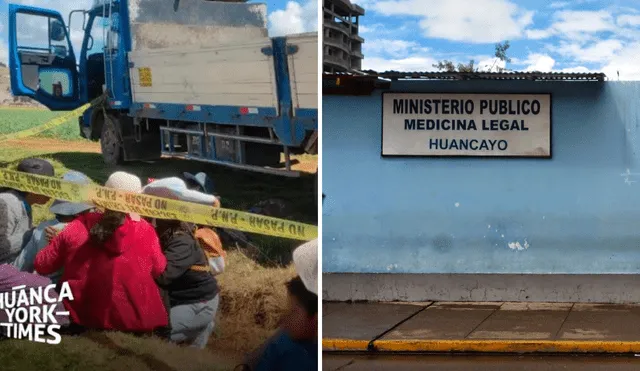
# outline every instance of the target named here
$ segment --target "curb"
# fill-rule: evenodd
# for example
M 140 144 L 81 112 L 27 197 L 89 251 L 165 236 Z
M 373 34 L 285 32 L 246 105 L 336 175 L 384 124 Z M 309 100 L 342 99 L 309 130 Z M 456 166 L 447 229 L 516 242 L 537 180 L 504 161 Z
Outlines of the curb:
M 612 341 L 590 340 L 585 341 L 565 340 L 378 340 L 373 342 L 373 350 L 378 352 L 431 353 L 608 353 L 612 354 L 635 353 L 640 353 L 640 341 Z M 369 341 L 363 340 L 335 339 L 322 339 L 323 351 L 338 352 L 359 352 L 368 351 Z
M 322 339 L 322 345 L 323 351 L 367 351 L 370 341 L 364 340 L 338 339 Z

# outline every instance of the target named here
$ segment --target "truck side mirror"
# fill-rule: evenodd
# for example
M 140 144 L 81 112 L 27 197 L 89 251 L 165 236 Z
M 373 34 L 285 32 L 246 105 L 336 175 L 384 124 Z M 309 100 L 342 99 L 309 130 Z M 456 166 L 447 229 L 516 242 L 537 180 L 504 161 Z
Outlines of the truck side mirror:
M 65 28 L 62 22 L 58 21 L 60 20 L 53 19 L 50 23 L 50 40 L 60 42 L 60 41 L 64 41 L 66 39 L 66 35 Z

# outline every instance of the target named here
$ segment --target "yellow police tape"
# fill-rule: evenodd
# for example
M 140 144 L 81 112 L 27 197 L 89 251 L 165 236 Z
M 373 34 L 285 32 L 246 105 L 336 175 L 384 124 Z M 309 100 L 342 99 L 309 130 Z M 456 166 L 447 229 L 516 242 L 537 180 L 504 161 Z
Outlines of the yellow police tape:
M 17 132 L 0 135 L 0 142 L 1 142 L 29 137 L 42 132 L 59 126 L 65 123 L 71 119 L 79 116 L 92 105 L 89 103 L 72 111 L 66 112 L 66 113 L 51 120 L 42 125 L 29 129 Z
M 318 233 L 317 226 L 245 212 L 168 199 L 116 190 L 93 184 L 89 185 L 80 185 L 55 178 L 28 174 L 11 170 L 0 169 L 0 187 L 14 188 L 21 191 L 44 195 L 57 199 L 74 202 L 89 202 L 98 207 L 123 212 L 134 213 L 151 218 L 179 220 L 197 224 L 238 230 L 258 234 L 308 241 L 317 238 Z

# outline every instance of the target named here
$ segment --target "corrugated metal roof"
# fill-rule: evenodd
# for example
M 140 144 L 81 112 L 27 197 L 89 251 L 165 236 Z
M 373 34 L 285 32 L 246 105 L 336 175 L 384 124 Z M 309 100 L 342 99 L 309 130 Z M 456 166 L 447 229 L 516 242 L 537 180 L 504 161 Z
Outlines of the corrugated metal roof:
M 348 76 L 352 78 L 379 78 L 395 80 L 401 79 L 420 80 L 520 80 L 543 81 L 604 81 L 607 76 L 603 73 L 582 73 L 548 72 L 416 72 L 410 72 L 388 71 L 384 72 L 368 71 L 362 71 L 362 74 L 357 75 L 351 74 L 345 74 L 342 76 Z M 340 74 L 325 74 L 326 77 L 333 78 L 340 77 Z

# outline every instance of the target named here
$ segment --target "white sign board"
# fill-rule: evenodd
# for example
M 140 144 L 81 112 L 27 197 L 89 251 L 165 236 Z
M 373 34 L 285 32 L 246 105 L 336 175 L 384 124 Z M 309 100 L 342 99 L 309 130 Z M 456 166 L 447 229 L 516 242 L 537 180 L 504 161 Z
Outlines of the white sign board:
M 382 99 L 382 156 L 461 156 L 494 157 L 551 157 L 551 94 L 446 94 L 384 93 Z

